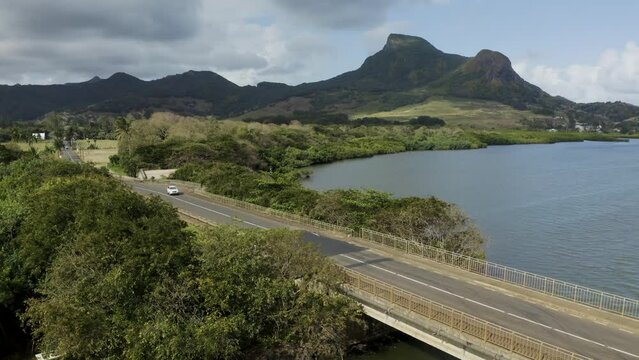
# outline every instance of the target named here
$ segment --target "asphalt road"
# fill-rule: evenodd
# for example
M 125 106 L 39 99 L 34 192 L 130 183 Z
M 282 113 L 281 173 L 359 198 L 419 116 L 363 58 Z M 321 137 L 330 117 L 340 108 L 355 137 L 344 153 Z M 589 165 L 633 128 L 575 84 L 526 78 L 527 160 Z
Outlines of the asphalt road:
M 69 144 L 65 142 L 65 147 L 61 149 L 62 156 L 66 159 L 71 161 L 74 162 L 81 162 L 81 160 L 77 154 L 73 151 L 70 149 L 70 145 Z
M 540 340 L 595 359 L 639 359 L 639 334 L 620 329 L 613 324 L 603 325 L 590 320 L 570 315 L 514 297 L 443 274 L 432 272 L 379 254 L 366 248 L 310 232 L 304 230 L 303 239 L 316 245 L 323 254 L 332 258 L 337 263 L 419 295 Z M 204 198 L 188 194 L 173 196 L 166 195 L 164 184 L 130 183 L 133 190 L 144 195 L 155 195 L 190 213 L 217 223 L 234 224 L 244 227 L 270 228 L 290 226 L 227 206 L 214 203 Z

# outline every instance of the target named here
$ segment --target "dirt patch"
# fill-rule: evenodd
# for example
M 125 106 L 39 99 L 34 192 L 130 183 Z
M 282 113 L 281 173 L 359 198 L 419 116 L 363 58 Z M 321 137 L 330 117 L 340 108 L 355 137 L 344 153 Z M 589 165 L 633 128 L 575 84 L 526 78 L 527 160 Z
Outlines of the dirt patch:
M 160 170 L 145 170 L 145 172 L 147 179 L 158 179 L 167 178 L 177 170 L 175 169 L 164 169 Z

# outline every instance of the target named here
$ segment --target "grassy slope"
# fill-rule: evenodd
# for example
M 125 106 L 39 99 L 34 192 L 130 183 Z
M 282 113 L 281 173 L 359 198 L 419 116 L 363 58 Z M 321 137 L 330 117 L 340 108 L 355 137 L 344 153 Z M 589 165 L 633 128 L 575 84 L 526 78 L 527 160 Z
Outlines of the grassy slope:
M 458 126 L 482 128 L 521 128 L 520 120 L 524 118 L 529 119 L 534 118 L 536 115 L 528 111 L 524 111 L 516 110 L 512 107 L 491 101 L 453 98 L 434 97 L 422 103 L 407 105 L 389 111 L 373 112 L 368 112 L 364 110 L 358 110 L 351 114 L 351 118 L 360 118 L 369 116 L 399 120 L 407 120 L 421 115 L 425 115 L 437 117 L 444 119 L 449 125 Z

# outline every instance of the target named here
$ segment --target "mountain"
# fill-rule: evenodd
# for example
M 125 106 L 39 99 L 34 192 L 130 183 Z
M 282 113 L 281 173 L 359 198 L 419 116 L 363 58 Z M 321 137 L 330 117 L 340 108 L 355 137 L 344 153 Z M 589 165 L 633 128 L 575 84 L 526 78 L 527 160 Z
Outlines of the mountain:
M 430 86 L 434 91 L 444 95 L 449 95 L 466 98 L 493 100 L 521 109 L 531 108 L 536 110 L 551 109 L 572 104 L 567 100 L 553 97 L 546 93 L 538 87 L 531 84 L 522 79 L 514 70 L 509 59 L 504 55 L 498 52 L 489 50 L 481 50 L 476 56 L 469 59 L 456 69 L 445 75 Z
M 346 73 L 322 82 L 305 85 L 315 90 L 342 88 L 370 91 L 380 91 L 403 90 L 423 86 L 439 78 L 444 74 L 454 70 L 464 63 L 468 59 L 463 56 L 445 53 L 439 50 L 427 41 L 419 37 L 396 34 L 390 34 L 385 45 L 382 50 L 367 58 L 359 69 Z
M 508 58 L 497 51 L 482 50 L 472 58 L 443 52 L 422 38 L 398 34 L 390 34 L 384 48 L 367 58 L 359 68 L 327 80 L 291 86 L 280 83 L 263 82 L 255 86 L 239 86 L 211 71 L 191 71 L 150 81 L 145 81 L 124 73 L 117 73 L 106 79 L 95 77 L 86 82 L 57 85 L 0 85 L 0 118 L 29 120 L 38 118 L 52 111 L 126 113 L 134 111 L 167 110 L 185 114 L 210 115 L 225 117 L 246 114 L 291 114 L 297 111 L 329 113 L 345 112 L 349 113 L 386 111 L 438 97 L 487 101 L 504 104 L 514 109 L 547 115 L 566 115 L 598 121 L 619 122 L 639 115 L 639 107 L 623 103 L 576 104 L 564 98 L 551 96 L 538 87 L 527 82 L 514 71 Z
M 12 119 L 34 119 L 52 111 L 74 111 L 91 110 L 101 112 L 121 113 L 155 107 L 187 113 L 198 112 L 197 104 L 205 103 L 203 113 L 215 112 L 213 105 L 225 104 L 241 91 L 241 87 L 212 72 L 200 71 L 201 72 L 190 71 L 185 73 L 150 81 L 144 81 L 124 73 L 117 73 L 106 79 L 95 77 L 85 82 L 60 85 L 26 85 L 0 86 L 0 117 Z

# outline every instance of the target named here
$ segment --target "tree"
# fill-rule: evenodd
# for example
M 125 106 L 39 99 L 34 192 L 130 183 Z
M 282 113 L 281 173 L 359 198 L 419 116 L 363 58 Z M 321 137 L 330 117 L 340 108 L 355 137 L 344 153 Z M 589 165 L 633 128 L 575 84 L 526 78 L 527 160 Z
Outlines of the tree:
M 11 141 L 14 142 L 18 142 L 24 139 L 24 135 L 22 131 L 16 127 L 15 126 L 11 128 Z
M 347 330 L 352 326 L 361 326 L 360 309 L 350 298 L 340 294 L 341 272 L 312 247 L 302 242 L 299 233 L 285 230 L 262 231 L 223 227 L 195 233 L 187 229 L 170 205 L 158 198 L 147 198 L 137 195 L 102 171 L 83 165 L 44 159 L 22 159 L 0 167 L 0 322 L 0 326 L 17 335 L 17 314 L 22 313 L 39 351 L 50 351 L 72 358 L 139 359 L 157 358 L 176 359 L 280 358 L 331 359 L 343 356 L 348 342 Z M 0 332 L 0 341 L 10 340 Z
M 61 138 L 64 136 L 63 131 L 62 121 L 61 116 L 54 112 L 47 115 L 43 121 L 43 124 L 48 131 L 56 138 Z
M 427 116 L 420 116 L 409 120 L 409 124 L 414 125 L 418 125 L 430 127 L 439 127 L 444 126 L 446 125 L 445 121 L 439 118 Z
M 3 145 L 0 145 L 0 164 L 7 164 L 18 159 L 20 157 L 21 153 L 20 151 Z
M 118 144 L 120 154 L 124 149 L 129 155 L 131 152 L 130 142 L 131 128 L 131 122 L 124 117 L 118 117 L 114 124 L 116 137 L 119 143 Z
M 63 148 L 64 147 L 64 143 L 63 139 L 59 138 L 60 137 L 55 137 L 53 142 L 54 148 L 58 150 Z
M 413 197 L 394 200 L 394 203 L 375 215 L 374 220 L 369 223 L 375 230 L 396 235 L 432 246 L 472 256 L 480 257 L 484 256 L 482 245 L 484 240 L 475 224 L 456 206 L 432 197 L 424 199 Z
M 33 199 L 51 199 L 42 201 L 25 219 L 17 238 L 21 245 L 18 252 L 25 278 L 30 280 L 26 283 L 37 284 L 46 277 L 46 281 L 39 286 L 38 296 L 29 301 L 28 316 L 30 326 L 41 341 L 41 349 L 76 357 L 122 358 L 126 349 L 126 338 L 133 329 L 139 329 L 143 320 L 138 312 L 142 310 L 147 298 L 164 279 L 174 277 L 192 261 L 190 233 L 183 231 L 184 225 L 177 216 L 176 211 L 163 201 L 157 198 L 147 200 L 105 177 L 62 180 L 51 187 L 37 192 Z

